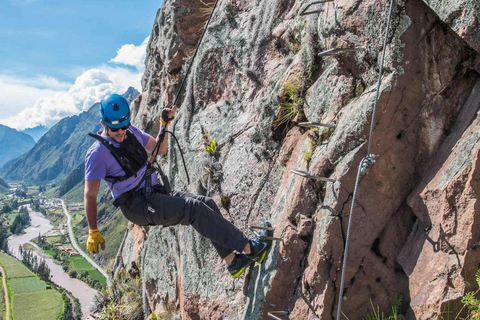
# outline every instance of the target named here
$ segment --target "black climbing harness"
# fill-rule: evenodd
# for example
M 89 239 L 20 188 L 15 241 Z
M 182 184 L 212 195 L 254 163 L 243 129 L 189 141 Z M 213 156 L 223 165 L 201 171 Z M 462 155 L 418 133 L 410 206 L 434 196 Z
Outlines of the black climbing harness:
M 126 174 L 122 176 L 113 176 L 109 175 L 104 178 L 112 180 L 112 185 L 119 181 L 123 181 L 133 176 L 137 177 L 138 171 L 146 165 L 147 167 L 139 183 L 132 189 L 124 193 L 113 202 L 114 206 L 118 207 L 127 201 L 134 193 L 140 189 L 141 184 L 145 181 L 145 198 L 147 203 L 147 207 L 150 212 L 154 212 L 155 211 L 150 201 L 153 194 L 151 175 L 158 171 L 162 179 L 164 189 L 166 194 L 170 194 L 171 190 L 168 179 L 161 169 L 160 167 L 156 167 L 147 161 L 148 157 L 145 149 L 135 136 L 135 135 L 128 130 L 126 132 L 126 139 L 121 143 L 119 147 L 115 147 L 112 143 L 100 136 L 95 134 L 89 133 L 89 135 L 97 140 L 107 148 Z
M 106 179 L 112 180 L 112 185 L 119 181 L 123 181 L 133 176 L 137 177 L 137 172 L 144 166 L 148 157 L 145 149 L 131 132 L 127 129 L 126 134 L 126 139 L 121 143 L 119 147 L 115 147 L 112 143 L 108 141 L 99 135 L 90 133 L 89 135 L 97 140 L 107 148 L 126 174 L 123 176 L 106 176 Z

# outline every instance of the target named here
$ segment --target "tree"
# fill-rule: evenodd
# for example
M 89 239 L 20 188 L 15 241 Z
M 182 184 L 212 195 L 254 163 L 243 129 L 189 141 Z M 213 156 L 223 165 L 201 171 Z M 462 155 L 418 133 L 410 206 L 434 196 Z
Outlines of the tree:
M 50 281 L 50 270 L 47 264 L 46 263 L 45 259 L 42 259 L 39 264 L 37 268 L 36 272 L 41 279 L 45 281 Z
M 2 207 L 2 212 L 4 213 L 8 213 L 12 211 L 12 207 L 7 204 L 4 204 L 3 209 Z

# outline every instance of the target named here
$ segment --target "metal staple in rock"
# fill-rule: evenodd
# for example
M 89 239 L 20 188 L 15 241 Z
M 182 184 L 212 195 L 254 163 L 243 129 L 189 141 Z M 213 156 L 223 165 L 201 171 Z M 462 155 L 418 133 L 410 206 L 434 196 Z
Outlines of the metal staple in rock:
M 337 310 L 337 315 L 336 319 L 340 320 L 343 296 L 346 267 L 349 243 L 351 231 L 351 225 L 352 219 L 356 196 L 359 184 L 360 177 L 362 172 L 365 172 L 365 168 L 367 168 L 374 162 L 375 156 L 370 154 L 371 150 L 371 142 L 375 123 L 374 122 L 378 99 L 382 81 L 384 61 L 390 27 L 393 8 L 393 0 L 390 0 L 390 7 L 385 34 L 382 57 L 381 59 L 379 73 L 376 96 L 374 102 L 373 110 L 371 120 L 367 152 L 367 156 L 363 158 L 359 165 L 352 200 L 348 223 L 347 232 L 345 243 L 344 254 L 342 265 L 341 279 L 340 286 Z

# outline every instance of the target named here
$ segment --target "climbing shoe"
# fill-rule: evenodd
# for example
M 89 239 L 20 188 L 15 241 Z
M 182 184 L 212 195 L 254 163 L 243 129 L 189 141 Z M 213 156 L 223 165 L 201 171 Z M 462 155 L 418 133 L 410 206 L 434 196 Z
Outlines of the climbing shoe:
M 237 278 L 242 274 L 243 274 L 248 267 L 254 263 L 254 261 L 245 254 L 235 254 L 235 257 L 231 265 L 228 265 L 227 268 L 233 278 Z
M 259 264 L 261 264 L 264 260 L 269 249 L 271 244 L 271 241 L 265 240 L 259 237 L 255 237 L 255 238 L 249 240 L 252 253 L 246 256 L 248 257 Z

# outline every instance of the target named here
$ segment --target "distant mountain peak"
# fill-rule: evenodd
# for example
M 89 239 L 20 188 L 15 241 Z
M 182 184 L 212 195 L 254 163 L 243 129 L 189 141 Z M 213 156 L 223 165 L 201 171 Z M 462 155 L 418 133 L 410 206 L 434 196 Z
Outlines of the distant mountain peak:
M 2 147 L 0 149 L 0 167 L 7 163 L 9 161 L 17 158 L 29 151 L 35 144 L 33 137 L 25 133 L 16 130 L 7 126 L 0 124 L 0 142 Z
M 49 128 L 43 125 L 39 125 L 37 126 L 32 128 L 28 128 L 22 131 L 22 132 L 27 134 L 31 136 L 35 141 L 36 143 L 49 129 Z

